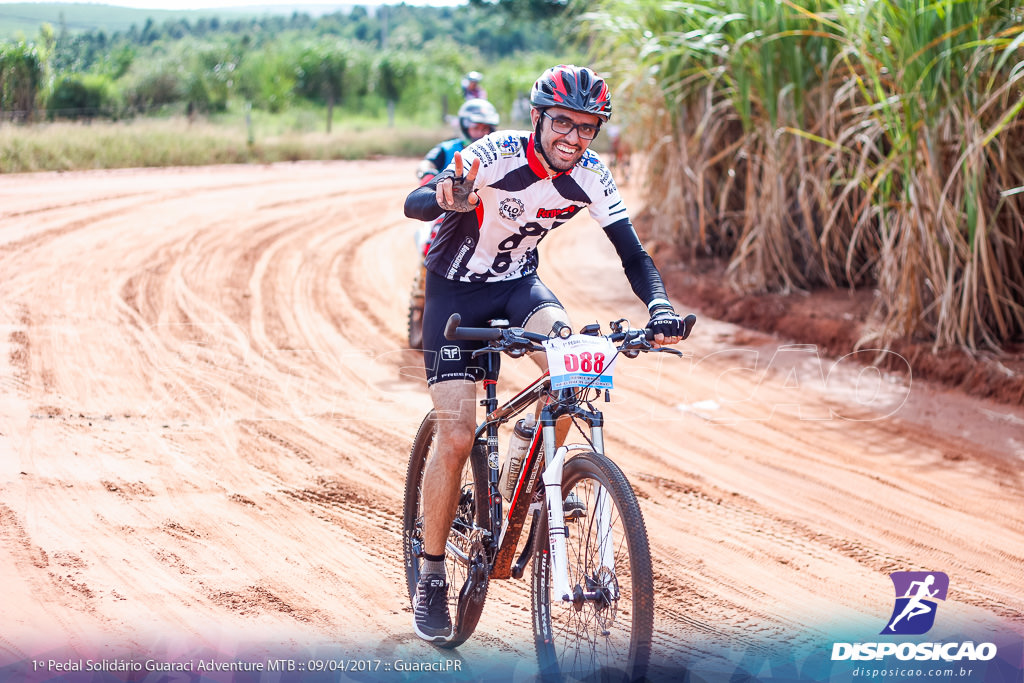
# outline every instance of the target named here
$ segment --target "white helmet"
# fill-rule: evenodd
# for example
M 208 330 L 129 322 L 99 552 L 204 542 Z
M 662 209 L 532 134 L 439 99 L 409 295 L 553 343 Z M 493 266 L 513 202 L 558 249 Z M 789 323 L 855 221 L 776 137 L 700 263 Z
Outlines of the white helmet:
M 498 111 L 489 101 L 482 99 L 471 99 L 464 102 L 458 112 L 458 117 L 460 128 L 464 137 L 470 138 L 468 127 L 472 123 L 489 125 L 493 129 L 500 124 L 500 117 Z

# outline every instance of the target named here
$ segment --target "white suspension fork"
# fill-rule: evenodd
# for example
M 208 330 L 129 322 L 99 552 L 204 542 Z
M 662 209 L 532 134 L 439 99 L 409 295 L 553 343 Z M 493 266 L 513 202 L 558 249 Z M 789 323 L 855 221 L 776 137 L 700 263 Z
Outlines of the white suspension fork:
M 561 484 L 564 461 L 568 450 L 567 446 L 560 446 L 548 461 L 542 477 L 545 488 L 545 498 L 547 509 L 552 591 L 554 598 L 566 601 L 572 601 L 572 592 L 568 578 L 566 540 L 567 530 L 565 524 Z
M 547 511 L 552 589 L 553 598 L 565 601 L 573 601 L 573 589 L 569 581 L 566 541 L 567 537 L 567 528 L 565 523 L 561 482 L 566 456 L 570 450 L 593 450 L 589 445 L 576 444 L 562 446 L 547 456 L 547 465 L 542 474 Z M 609 568 L 613 568 L 613 554 L 607 526 L 611 519 L 610 503 L 607 494 L 601 489 L 598 498 L 598 506 L 603 504 L 605 511 L 597 518 L 602 535 L 602 543 L 601 550 L 602 560 Z

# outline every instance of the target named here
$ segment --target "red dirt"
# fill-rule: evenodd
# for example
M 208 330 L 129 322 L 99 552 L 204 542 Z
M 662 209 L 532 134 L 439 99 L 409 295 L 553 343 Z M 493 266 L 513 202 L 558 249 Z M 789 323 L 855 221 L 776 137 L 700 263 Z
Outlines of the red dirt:
M 505 667 L 490 680 L 528 680 L 536 672 L 528 581 L 492 581 L 478 632 L 456 651 L 441 651 L 414 636 L 401 552 L 403 489 L 410 442 L 429 403 L 420 355 L 405 348 L 407 297 L 419 261 L 401 203 L 414 182 L 412 158 L 358 162 L 11 175 L 0 180 L 0 376 L 0 680 L 70 680 L 49 662 L 151 657 L 159 662 L 218 660 L 321 662 L 331 652 L 364 661 L 458 664 L 468 679 Z M 1021 521 L 1024 410 L 917 380 L 927 366 L 911 354 L 914 380 L 820 359 L 817 350 L 723 321 L 775 321 L 776 334 L 814 328 L 822 350 L 849 348 L 843 307 L 814 304 L 810 314 L 777 297 L 740 297 L 682 270 L 667 272 L 672 299 L 702 312 L 682 358 L 644 355 L 617 369 L 604 442 L 638 494 L 649 538 L 656 585 L 654 655 L 669 671 L 726 653 L 806 646 L 821 649 L 841 631 L 872 639 L 892 608 L 892 571 L 947 571 L 952 585 L 936 638 L 964 632 L 1016 638 L 1024 629 L 1024 526 Z M 579 324 L 631 316 L 645 322 L 646 311 L 631 293 L 613 247 L 586 215 L 544 240 L 540 272 Z M 535 378 L 531 361 L 502 362 L 502 380 L 515 389 Z
M 873 294 L 867 291 L 819 290 L 788 294 L 740 294 L 728 285 L 724 265 L 719 262 L 704 262 L 685 266 L 661 263 L 670 290 L 697 311 L 711 317 L 798 343 L 816 345 L 823 356 L 838 358 L 854 351 L 866 333 L 865 322 L 870 316 Z M 906 372 L 908 363 L 914 379 L 929 381 L 977 397 L 1017 406 L 1024 405 L 1024 344 L 1009 346 L 998 355 L 990 352 L 972 354 L 962 349 L 933 350 L 930 344 L 902 341 L 889 347 L 907 361 L 883 362 L 880 366 L 889 371 Z M 886 355 L 887 359 L 896 360 L 896 356 Z

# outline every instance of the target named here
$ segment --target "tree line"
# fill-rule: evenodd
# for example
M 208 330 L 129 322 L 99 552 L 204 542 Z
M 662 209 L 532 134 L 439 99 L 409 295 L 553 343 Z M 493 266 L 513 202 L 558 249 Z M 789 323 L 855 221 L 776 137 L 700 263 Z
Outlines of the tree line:
M 562 49 L 558 20 L 512 15 L 481 4 L 449 8 L 402 6 L 359 7 L 314 18 L 306 13 L 224 20 L 219 18 L 173 19 L 159 24 L 151 19 L 126 31 L 91 30 L 72 34 L 63 26 L 41 25 L 37 37 L 0 43 L 0 118 L 24 122 L 58 118 L 117 118 L 159 111 L 223 112 L 234 98 L 275 113 L 302 101 L 328 107 L 328 126 L 335 106 L 372 114 L 399 111 L 410 116 L 437 115 L 447 99 L 457 106 L 460 76 L 471 70 L 485 71 L 490 99 L 506 111 L 537 74 L 531 72 L 555 57 L 536 57 Z

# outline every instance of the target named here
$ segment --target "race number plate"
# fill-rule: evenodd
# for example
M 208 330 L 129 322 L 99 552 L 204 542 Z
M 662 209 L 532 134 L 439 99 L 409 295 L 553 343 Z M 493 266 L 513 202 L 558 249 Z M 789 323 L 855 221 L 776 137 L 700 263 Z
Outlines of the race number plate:
M 616 353 L 614 345 L 607 338 L 584 335 L 573 335 L 565 339 L 555 338 L 544 342 L 551 379 L 552 389 L 560 389 L 570 387 L 586 387 L 600 389 L 612 389 L 614 364 Z

